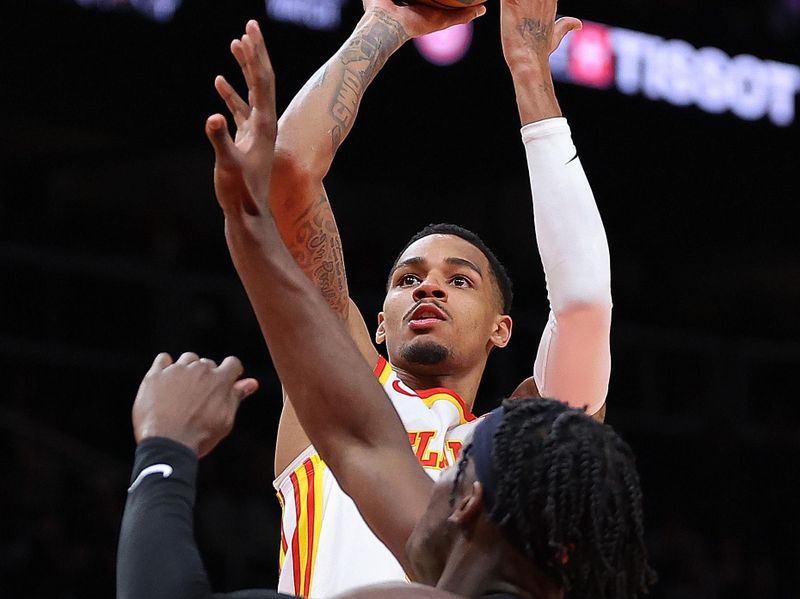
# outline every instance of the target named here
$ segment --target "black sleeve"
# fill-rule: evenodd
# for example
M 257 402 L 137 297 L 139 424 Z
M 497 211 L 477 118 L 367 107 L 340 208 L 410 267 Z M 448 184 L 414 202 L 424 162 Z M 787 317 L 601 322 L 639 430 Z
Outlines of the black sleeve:
M 136 450 L 134 467 L 122 522 L 117 558 L 117 599 L 275 599 L 282 596 L 274 591 L 262 590 L 241 591 L 229 594 L 213 594 L 194 537 L 194 516 L 195 488 L 198 459 L 190 449 L 169 439 L 153 438 L 141 442 Z

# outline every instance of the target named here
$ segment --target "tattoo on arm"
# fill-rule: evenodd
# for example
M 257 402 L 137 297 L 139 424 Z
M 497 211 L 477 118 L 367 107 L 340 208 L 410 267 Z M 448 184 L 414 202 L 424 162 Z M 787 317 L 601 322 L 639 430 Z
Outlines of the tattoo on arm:
M 310 81 L 312 89 L 319 89 L 324 83 L 328 73 L 328 65 L 326 62 L 315 74 Z
M 354 36 L 343 49 L 337 58 L 344 68 L 341 79 L 334 93 L 329 112 L 334 121 L 334 125 L 331 131 L 331 138 L 334 152 L 336 151 L 352 127 L 362 97 L 367 87 L 397 47 L 410 38 L 399 22 L 383 11 L 376 11 L 376 20 L 372 21 Z
M 295 237 L 289 249 L 294 259 L 312 281 L 335 312 L 341 317 L 346 317 L 349 304 L 349 300 L 341 242 L 327 196 L 323 193 L 317 202 L 312 205 L 299 216 L 295 224 Z
M 519 25 L 519 31 L 523 39 L 533 48 L 537 48 L 548 43 L 549 30 L 553 28 L 553 23 L 546 23 L 537 19 L 523 18 Z

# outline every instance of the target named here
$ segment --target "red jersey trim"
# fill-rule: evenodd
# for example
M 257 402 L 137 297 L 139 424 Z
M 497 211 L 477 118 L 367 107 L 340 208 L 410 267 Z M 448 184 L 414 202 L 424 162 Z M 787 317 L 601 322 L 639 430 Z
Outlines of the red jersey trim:
M 423 400 L 428 400 L 437 395 L 444 396 L 435 398 L 436 400 L 441 399 L 452 400 L 461 413 L 465 422 L 471 422 L 476 419 L 459 394 L 450 389 L 441 387 L 422 390 L 410 390 L 418 397 Z M 394 372 L 390 364 L 383 356 L 379 356 L 373 372 L 382 384 L 384 384 L 389 372 Z M 395 384 L 395 390 L 408 396 L 402 389 L 398 389 Z M 394 383 L 401 383 L 398 378 Z M 425 402 L 430 406 L 432 402 Z

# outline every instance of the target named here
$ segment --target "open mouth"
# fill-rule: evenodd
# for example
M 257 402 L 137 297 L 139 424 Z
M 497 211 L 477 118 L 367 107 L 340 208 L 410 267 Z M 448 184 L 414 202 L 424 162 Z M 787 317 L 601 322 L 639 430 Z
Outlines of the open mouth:
M 429 329 L 439 323 L 447 320 L 447 315 L 441 308 L 431 303 L 424 303 L 414 309 L 409 318 L 409 325 L 412 330 L 416 330 Z

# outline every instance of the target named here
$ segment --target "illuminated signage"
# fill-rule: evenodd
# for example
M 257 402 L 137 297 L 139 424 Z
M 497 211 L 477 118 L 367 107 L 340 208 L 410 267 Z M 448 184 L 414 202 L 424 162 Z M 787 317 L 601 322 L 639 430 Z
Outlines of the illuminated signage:
M 331 30 L 339 27 L 341 20 L 342 6 L 345 0 L 266 0 L 266 8 L 268 16 L 275 20 L 287 22 L 317 30 Z
M 414 43 L 422 56 L 431 63 L 440 66 L 446 66 L 456 63 L 465 56 L 471 44 L 473 32 L 472 23 L 456 25 L 444 30 L 428 34 L 415 39 Z
M 103 10 L 109 10 L 133 8 L 138 12 L 143 15 L 160 22 L 170 21 L 181 4 L 181 0 L 75 0 L 76 3 L 85 8 L 95 8 Z
M 800 88 L 800 66 L 767 60 L 744 54 L 731 57 L 722 50 L 712 47 L 696 48 L 684 40 L 662 38 L 654 35 L 584 21 L 584 29 L 569 34 L 550 61 L 555 80 L 604 89 L 612 88 L 629 95 L 643 95 L 652 100 L 665 101 L 676 106 L 695 106 L 709 113 L 730 112 L 743 120 L 758 120 L 766 117 L 777 126 L 790 126 L 796 118 L 796 98 Z

